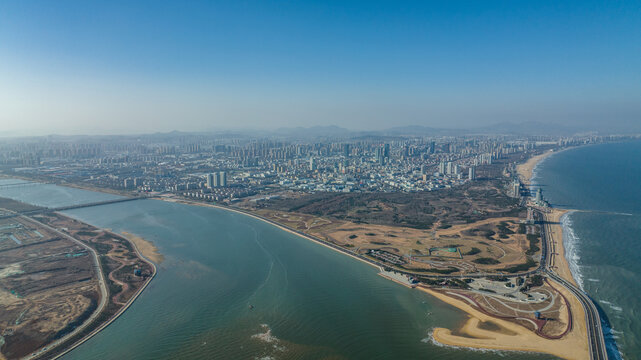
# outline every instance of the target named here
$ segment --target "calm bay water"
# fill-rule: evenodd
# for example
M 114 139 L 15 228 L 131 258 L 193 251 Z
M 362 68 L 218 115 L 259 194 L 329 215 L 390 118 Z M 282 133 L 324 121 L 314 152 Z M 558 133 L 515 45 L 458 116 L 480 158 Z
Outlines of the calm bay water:
M 8 198 L 39 206 L 48 207 L 58 207 L 76 205 L 109 200 L 121 198 L 121 196 L 111 194 L 88 191 L 49 184 L 35 184 L 31 182 L 17 179 L 0 179 L 0 197 Z M 2 185 L 11 185 L 3 189 Z M 14 186 L 18 184 L 26 184 L 21 186 Z
M 568 150 L 554 155 L 546 159 L 537 167 L 534 182 L 542 185 L 545 197 L 555 206 L 580 210 L 569 214 L 563 220 L 565 241 L 575 277 L 579 279 L 584 289 L 595 299 L 607 316 L 612 327 L 609 337 L 609 348 L 611 357 L 616 358 L 620 357 L 634 359 L 641 358 L 641 260 L 641 148 L 641 142 L 624 143 L 589 146 Z
M 151 200 L 141 200 L 68 211 L 69 215 L 100 227 L 137 234 L 154 242 L 167 259 L 159 267 L 158 275 L 129 310 L 103 331 L 67 355 L 65 359 L 409 359 L 492 359 L 497 358 L 548 359 L 552 357 L 537 354 L 484 352 L 436 346 L 429 341 L 430 330 L 436 326 L 454 327 L 465 319 L 465 315 L 417 290 L 411 290 L 378 276 L 375 268 L 246 216 L 217 209 Z M 85 202 L 84 196 L 94 197 L 81 190 L 62 188 L 79 202 Z

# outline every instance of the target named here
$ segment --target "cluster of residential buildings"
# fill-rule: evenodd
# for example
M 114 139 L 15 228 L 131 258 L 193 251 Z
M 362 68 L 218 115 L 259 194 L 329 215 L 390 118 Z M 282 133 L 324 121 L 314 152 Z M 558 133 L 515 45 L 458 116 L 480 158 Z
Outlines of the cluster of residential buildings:
M 455 186 L 485 177 L 484 170 L 494 162 L 517 153 L 534 151 L 541 146 L 562 146 L 603 141 L 597 137 L 565 138 L 502 136 L 470 136 L 448 137 L 400 136 L 388 137 L 380 136 L 310 140 L 221 135 L 156 134 L 140 136 L 86 137 L 61 137 L 6 139 L 0 142 L 0 168 L 3 172 L 51 181 L 82 183 L 94 186 L 136 192 L 168 192 L 215 201 L 238 199 L 258 194 L 268 194 L 286 190 L 310 192 L 400 192 L 430 191 Z

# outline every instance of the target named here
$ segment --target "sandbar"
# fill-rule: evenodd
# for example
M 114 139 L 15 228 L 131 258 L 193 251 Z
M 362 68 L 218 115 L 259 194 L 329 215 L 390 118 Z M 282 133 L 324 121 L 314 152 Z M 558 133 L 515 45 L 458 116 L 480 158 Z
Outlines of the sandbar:
M 164 260 L 164 256 L 160 253 L 155 245 L 150 241 L 136 235 L 123 231 L 122 235 L 132 242 L 143 256 L 149 260 L 156 264 L 162 263 Z
M 530 330 L 512 322 L 490 316 L 478 310 L 460 298 L 454 298 L 446 294 L 447 289 L 439 290 L 423 287 L 417 287 L 440 300 L 461 310 L 468 314 L 469 318 L 455 335 L 451 330 L 443 328 L 434 328 L 432 335 L 434 340 L 442 344 L 451 346 L 512 351 L 521 351 L 551 354 L 566 359 L 589 359 L 585 322 L 580 321 L 585 315 L 579 301 L 562 287 L 552 282 L 553 287 L 560 292 L 570 301 L 573 323 L 572 329 L 561 339 L 556 340 L 542 338 Z M 480 326 L 482 322 L 490 322 L 498 326 L 501 330 L 492 331 L 484 329 Z

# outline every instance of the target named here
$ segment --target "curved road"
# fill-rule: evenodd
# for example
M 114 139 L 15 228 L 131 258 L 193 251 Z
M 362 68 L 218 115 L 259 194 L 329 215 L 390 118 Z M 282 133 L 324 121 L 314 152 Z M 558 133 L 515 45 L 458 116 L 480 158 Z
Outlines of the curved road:
M 555 264 L 554 257 L 556 254 L 556 244 L 551 237 L 551 225 L 544 213 L 536 209 L 535 216 L 540 220 L 542 220 L 541 235 L 548 245 L 549 251 L 549 256 L 541 261 L 545 266 L 543 272 L 549 277 L 554 280 L 576 296 L 584 309 L 590 353 L 590 358 L 594 360 L 607 360 L 608 358 L 601 323 L 600 316 L 594 303 L 585 292 L 558 275 L 553 271 Z
M 77 239 L 48 225 L 26 216 L 20 215 L 23 218 L 29 221 L 34 222 L 43 227 L 87 249 L 92 255 L 94 265 L 94 269 L 98 276 L 99 287 L 101 292 L 100 301 L 95 311 L 81 325 L 68 334 L 43 348 L 21 359 L 24 360 L 33 359 L 41 356 L 48 351 L 63 343 L 77 334 L 93 322 L 102 312 L 107 303 L 108 297 L 108 292 L 104 275 L 101 268 L 97 252 L 91 247 Z

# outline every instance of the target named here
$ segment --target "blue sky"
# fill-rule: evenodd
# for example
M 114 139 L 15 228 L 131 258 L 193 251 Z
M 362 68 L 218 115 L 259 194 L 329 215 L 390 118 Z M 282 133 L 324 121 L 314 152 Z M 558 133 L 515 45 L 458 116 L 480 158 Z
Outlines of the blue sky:
M 314 1 L 208 1 L 4 1 L 0 2 L 0 122 L 7 132 L 111 133 L 232 128 L 264 128 L 334 124 L 356 129 L 378 128 L 414 124 L 441 127 L 470 127 L 502 122 L 536 121 L 568 123 L 641 122 L 641 3 L 620 1 Z

